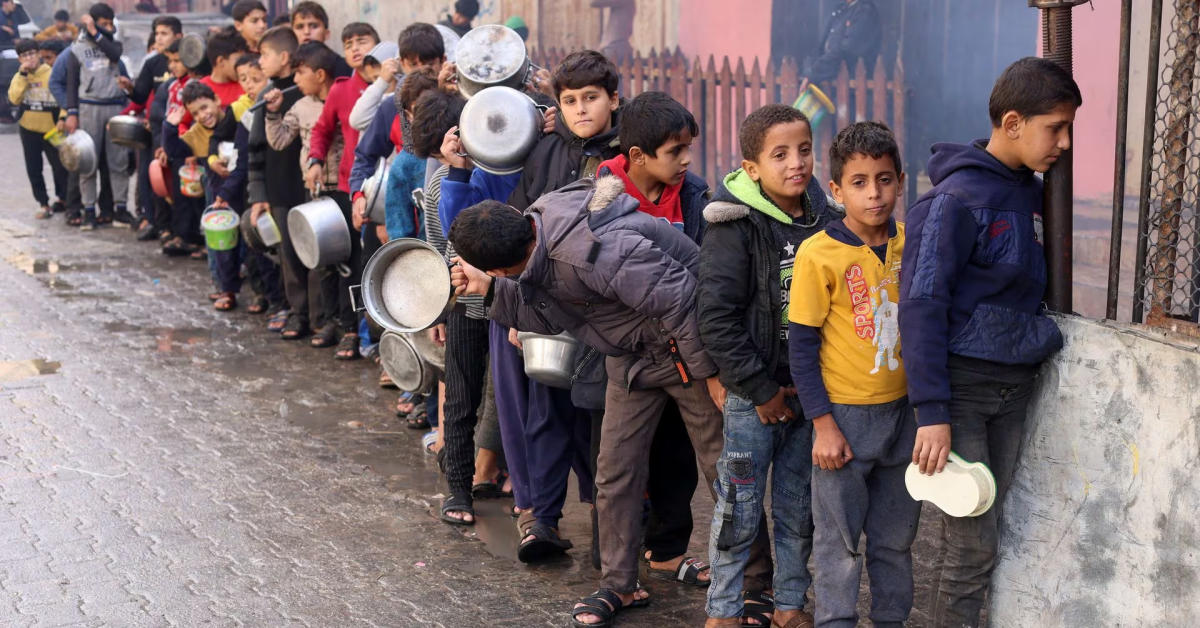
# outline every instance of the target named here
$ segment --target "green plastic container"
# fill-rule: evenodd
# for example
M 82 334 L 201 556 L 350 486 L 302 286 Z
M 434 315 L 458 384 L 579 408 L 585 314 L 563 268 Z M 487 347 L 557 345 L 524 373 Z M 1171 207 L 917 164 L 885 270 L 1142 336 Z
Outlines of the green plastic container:
M 201 225 L 204 232 L 208 249 L 215 251 L 225 251 L 234 249 L 239 243 L 239 231 L 240 217 L 230 209 L 221 209 L 209 208 L 202 216 Z

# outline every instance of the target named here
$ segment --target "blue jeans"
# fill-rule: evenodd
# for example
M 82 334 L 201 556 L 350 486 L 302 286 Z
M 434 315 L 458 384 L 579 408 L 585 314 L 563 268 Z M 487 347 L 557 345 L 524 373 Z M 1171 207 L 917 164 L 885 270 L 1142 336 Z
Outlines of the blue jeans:
M 815 589 L 817 604 L 816 625 L 822 628 L 853 628 L 858 625 L 857 605 L 864 559 L 870 579 L 871 603 L 870 619 L 877 628 L 902 628 L 913 606 L 913 576 L 911 546 L 917 532 L 921 505 L 908 494 L 904 477 L 911 460 L 918 426 L 907 397 L 888 403 L 868 405 L 833 404 L 832 416 L 855 457 L 839 470 L 824 470 L 813 466 L 813 516 L 816 523 L 814 553 L 817 574 Z M 866 533 L 865 557 L 859 542 Z
M 769 476 L 771 480 L 776 565 L 773 584 L 776 608 L 781 611 L 803 609 L 812 579 L 807 566 L 812 547 L 814 530 L 811 510 L 812 424 L 804 419 L 798 401 L 793 397 L 787 400 L 798 418 L 788 422 L 768 425 L 761 422 L 753 402 L 729 393 L 723 410 L 724 445 L 716 466 L 718 478 L 714 485 L 717 496 L 710 537 L 710 583 L 706 611 L 710 618 L 729 618 L 742 616 L 743 603 L 740 593 L 751 544 L 758 532 Z

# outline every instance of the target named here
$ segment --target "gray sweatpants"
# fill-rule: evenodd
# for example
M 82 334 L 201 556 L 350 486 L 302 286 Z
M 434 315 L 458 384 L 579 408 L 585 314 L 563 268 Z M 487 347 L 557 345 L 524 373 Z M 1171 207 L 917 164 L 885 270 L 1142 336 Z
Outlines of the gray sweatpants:
M 109 119 L 121 113 L 124 105 L 100 105 L 81 103 L 79 107 L 79 128 L 88 133 L 96 144 L 99 159 L 106 159 L 115 204 L 124 205 L 128 196 L 128 187 L 131 173 L 130 162 L 130 149 L 109 143 L 105 127 Z M 98 167 L 92 174 L 80 177 L 80 184 L 82 201 L 85 208 L 95 208 L 99 192 L 100 169 Z

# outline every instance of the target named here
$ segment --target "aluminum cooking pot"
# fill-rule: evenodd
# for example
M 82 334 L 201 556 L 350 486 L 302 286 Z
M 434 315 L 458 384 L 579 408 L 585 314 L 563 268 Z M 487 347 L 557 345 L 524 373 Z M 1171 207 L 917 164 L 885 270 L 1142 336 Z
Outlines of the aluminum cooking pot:
M 469 99 L 488 87 L 502 86 L 518 89 L 528 80 L 531 67 L 524 42 L 515 31 L 504 26 L 492 24 L 476 27 L 461 38 L 456 49 L 457 80 L 460 92 Z
M 435 27 L 441 35 L 444 43 L 444 53 L 447 61 L 452 63 L 456 62 L 456 49 L 461 40 L 461 36 L 451 29 L 438 23 Z
M 388 331 L 382 335 L 379 347 L 380 361 L 384 370 L 400 390 L 405 392 L 422 393 L 429 391 L 436 382 L 436 372 L 423 361 L 407 335 Z
M 377 224 L 385 224 L 386 210 L 386 196 L 390 173 L 390 168 L 386 158 L 380 158 L 375 173 L 365 181 L 362 187 L 366 200 L 366 210 L 368 219 Z
M 194 69 L 201 65 L 206 59 L 206 44 L 204 39 L 198 35 L 194 34 L 187 34 L 179 41 L 179 60 L 189 69 Z
M 109 119 L 107 126 L 108 135 L 113 143 L 122 146 L 135 149 L 146 149 L 151 145 L 152 137 L 150 130 L 145 127 L 142 119 L 129 115 L 118 115 Z
M 250 219 L 249 214 L 243 216 L 243 220 L 240 221 L 239 228 L 241 233 L 242 239 L 250 249 L 262 253 L 270 252 L 270 248 L 263 242 L 254 223 Z
M 478 167 L 490 173 L 503 176 L 521 171 L 527 158 L 538 142 L 544 127 L 544 107 L 537 105 L 526 95 L 514 89 L 506 87 L 492 87 L 478 93 L 466 103 L 461 114 L 458 132 L 466 155 L 470 156 Z
M 337 203 L 329 198 L 321 198 L 298 206 L 289 211 L 287 219 L 290 237 L 297 256 L 307 268 L 314 269 L 344 262 L 349 259 L 351 252 L 350 232 L 341 210 Z
M 349 288 L 355 311 L 365 311 L 372 319 L 386 330 L 404 333 L 421 332 L 443 321 L 457 301 L 450 280 L 450 270 L 445 258 L 431 245 L 418 239 L 404 238 L 391 241 L 379 248 L 366 264 L 362 276 L 362 285 Z
M 570 389 L 574 374 L 574 368 L 578 352 L 582 347 L 581 343 L 565 332 L 557 335 L 543 335 L 524 332 L 519 332 L 517 336 L 522 345 L 526 373 L 531 379 L 552 387 Z
M 445 347 L 436 345 L 431 338 L 428 331 L 423 331 L 407 335 L 410 341 L 417 353 L 426 364 L 434 370 L 440 373 L 445 373 Z
M 69 135 L 59 148 L 60 161 L 68 171 L 76 172 L 81 176 L 89 176 L 96 171 L 98 164 L 98 155 L 94 139 L 83 129 L 78 129 Z

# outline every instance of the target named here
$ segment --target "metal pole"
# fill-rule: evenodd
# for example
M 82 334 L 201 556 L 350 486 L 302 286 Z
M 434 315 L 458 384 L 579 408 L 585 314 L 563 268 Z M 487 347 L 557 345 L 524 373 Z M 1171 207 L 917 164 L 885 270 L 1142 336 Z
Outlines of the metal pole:
M 1151 13 L 1144 128 L 1142 155 L 1142 169 L 1139 190 L 1140 194 L 1138 216 L 1137 246 L 1135 256 L 1135 277 L 1134 284 L 1135 294 L 1133 306 L 1133 322 L 1143 322 L 1145 283 L 1148 242 L 1148 226 L 1150 194 L 1157 113 L 1163 0 L 1152 0 Z
M 1116 139 L 1114 174 L 1113 209 L 1110 242 L 1110 251 L 1106 315 L 1108 320 L 1116 320 L 1118 313 L 1118 303 L 1123 229 L 1127 139 L 1129 76 L 1132 0 L 1122 0 L 1121 13 Z

